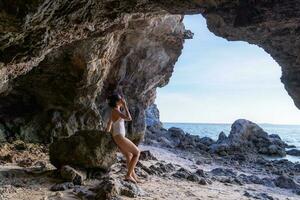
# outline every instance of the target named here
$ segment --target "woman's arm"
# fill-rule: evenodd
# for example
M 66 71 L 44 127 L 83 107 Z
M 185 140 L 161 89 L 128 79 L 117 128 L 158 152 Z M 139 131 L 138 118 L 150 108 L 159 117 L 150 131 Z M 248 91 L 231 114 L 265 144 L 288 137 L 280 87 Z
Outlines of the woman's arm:
M 113 120 L 112 122 L 112 117 L 110 117 L 109 122 L 108 122 L 106 127 L 105 130 L 106 132 L 110 132 L 111 130 L 112 124 Z
M 131 115 L 127 106 L 127 102 L 125 100 L 124 98 L 124 100 L 123 103 L 124 101 L 123 106 L 124 106 L 127 117 L 126 119 L 127 121 L 131 121 L 132 119 Z
M 132 119 L 131 115 L 128 109 L 126 101 L 124 99 L 124 104 L 123 104 L 126 112 L 127 118 L 126 119 L 127 121 L 131 121 Z
M 123 97 L 122 102 L 123 106 L 125 110 L 125 114 L 117 110 L 113 110 L 116 112 L 118 112 L 118 115 L 122 118 L 127 121 L 131 121 L 132 119 L 131 115 L 128 109 L 127 104 L 124 98 Z

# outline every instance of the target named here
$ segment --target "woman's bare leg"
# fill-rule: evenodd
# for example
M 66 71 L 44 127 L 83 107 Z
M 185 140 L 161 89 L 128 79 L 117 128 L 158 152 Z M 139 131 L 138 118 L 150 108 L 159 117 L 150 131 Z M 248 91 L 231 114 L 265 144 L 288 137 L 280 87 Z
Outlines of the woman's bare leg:
M 133 156 L 132 153 L 128 152 L 126 152 L 122 149 L 119 147 L 120 150 L 126 159 L 127 168 L 129 168 L 129 164 Z M 133 171 L 132 176 L 136 181 L 136 182 L 141 183 L 141 182 L 135 172 L 136 171 Z
M 129 164 L 133 156 L 133 154 L 128 152 L 127 153 L 120 149 L 121 153 L 122 152 L 126 159 L 127 168 L 129 168 Z M 136 182 L 141 183 L 143 182 L 138 178 L 138 177 L 135 172 L 135 170 L 133 170 L 132 175 L 132 176 L 135 180 Z
M 126 178 L 131 179 L 133 179 L 134 169 L 138 161 L 140 153 L 140 151 L 135 144 L 125 137 L 121 136 L 115 136 L 114 139 L 120 149 L 123 149 L 121 150 L 125 155 L 127 160 L 128 154 L 129 153 L 133 154 L 132 155 L 132 157 L 128 163 L 128 171 L 126 177 Z

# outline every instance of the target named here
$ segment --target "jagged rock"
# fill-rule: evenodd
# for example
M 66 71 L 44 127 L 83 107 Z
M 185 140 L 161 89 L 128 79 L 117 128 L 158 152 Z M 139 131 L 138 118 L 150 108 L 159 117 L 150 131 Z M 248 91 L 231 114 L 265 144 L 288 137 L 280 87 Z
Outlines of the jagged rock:
M 128 197 L 135 198 L 139 196 L 142 196 L 146 193 L 139 187 L 138 186 L 138 185 L 131 182 L 124 181 L 120 181 L 121 183 L 120 191 L 120 195 L 123 195 Z
M 138 160 L 137 167 L 139 168 L 147 173 L 151 175 L 156 174 L 156 172 L 152 167 L 151 169 L 143 164 L 139 161 Z
M 267 193 L 263 193 L 251 194 L 247 191 L 245 191 L 244 194 L 244 196 L 255 199 L 259 199 L 270 200 L 274 200 L 274 198 L 268 194 Z
M 220 168 L 215 168 L 213 169 L 209 172 L 215 176 L 228 176 L 235 177 L 237 175 L 235 171 L 234 173 L 232 169 Z
M 273 160 L 266 163 L 265 166 L 268 170 L 270 172 L 274 174 L 279 175 L 288 174 L 296 172 L 294 167 L 295 165 L 296 164 L 286 159 L 281 159 L 279 160 Z
M 207 146 L 209 146 L 214 143 L 216 142 L 212 139 L 208 137 L 204 137 L 200 139 L 200 142 Z
M 157 137 L 157 141 L 162 147 L 171 148 L 175 148 L 173 147 L 178 146 L 174 144 L 172 140 L 167 139 L 167 138 L 163 136 L 158 138 Z
M 51 144 L 49 151 L 50 161 L 55 167 L 60 168 L 65 165 L 69 165 L 76 168 L 76 167 L 85 169 L 94 168 L 101 168 L 105 170 L 109 169 L 112 164 L 116 161 L 116 155 L 117 147 L 113 141 L 111 135 L 102 131 L 93 130 L 89 131 L 78 131 L 73 135 L 67 138 L 63 138 Z
M 265 165 L 268 161 L 264 158 L 260 156 L 258 157 L 257 157 L 255 161 L 257 165 L 258 164 L 261 165 Z
M 296 172 L 300 172 L 300 164 L 297 164 L 293 166 L 293 168 Z
M 192 135 L 188 133 L 186 133 L 180 128 L 176 127 L 172 127 L 170 128 L 166 131 L 165 129 L 161 128 L 155 128 L 151 126 L 147 128 L 147 133 L 145 138 L 146 144 L 158 144 L 158 146 L 160 146 L 170 148 L 178 148 L 184 150 L 188 150 L 201 152 L 202 154 L 206 154 L 209 149 L 209 145 L 213 144 L 215 141 L 208 137 L 205 137 L 201 138 L 197 135 Z
M 141 151 L 139 159 L 142 160 L 157 160 L 157 158 L 148 150 L 144 151 Z
M 179 140 L 185 137 L 185 132 L 180 128 L 176 127 L 172 127 L 168 129 L 169 134 L 170 132 L 171 137 L 176 138 Z
M 243 119 L 239 119 L 232 124 L 230 133 L 228 137 L 218 141 L 218 142 L 210 146 L 210 152 L 215 153 L 220 155 L 235 154 L 236 152 L 253 153 L 259 153 L 269 155 L 284 156 L 286 155 L 285 150 L 286 144 L 281 140 L 279 136 L 275 135 L 271 135 L 271 137 L 260 127 L 256 124 L 248 120 Z
M 54 185 L 49 189 L 52 191 L 63 191 L 65 190 L 74 188 L 74 186 L 73 182 L 66 182 L 62 183 L 59 183 Z
M 104 179 L 103 179 L 95 190 L 95 193 L 97 193 L 95 199 L 98 200 L 111 200 L 115 198 L 119 195 L 120 191 L 118 184 L 115 179 L 108 177 Z
M 287 149 L 286 154 L 294 156 L 300 156 L 300 150 L 296 149 L 290 149 L 292 150 L 288 150 Z
M 199 182 L 197 182 L 201 185 L 207 185 L 207 181 L 203 178 L 200 178 Z
M 199 182 L 200 180 L 200 179 L 196 174 L 192 174 L 188 176 L 187 175 L 187 180 L 194 182 Z
M 240 163 L 247 160 L 247 156 L 243 154 L 237 154 L 239 153 L 232 155 L 232 160 L 238 161 Z
M 269 187 L 273 187 L 276 185 L 272 182 L 274 181 L 270 178 L 259 178 L 258 176 L 254 175 L 250 175 L 240 174 L 238 177 L 243 183 L 248 184 L 257 184 L 264 185 Z
M 172 164 L 171 163 L 165 164 L 158 162 L 154 165 L 152 165 L 149 167 L 150 171 L 151 169 L 153 173 L 157 175 L 161 175 L 165 173 L 169 173 L 175 170 L 175 166 Z
M 281 140 L 281 137 L 277 134 L 270 134 L 269 137 L 270 138 Z
M 288 189 L 300 189 L 300 185 L 296 183 L 295 182 L 293 179 L 285 175 L 281 175 L 283 176 L 280 176 L 274 180 L 274 182 L 277 187 Z
M 195 173 L 199 176 L 201 177 L 205 177 L 205 175 L 204 170 L 200 169 L 197 169 Z
M 226 134 L 222 131 L 222 133 L 221 131 L 218 137 L 218 140 L 216 141 L 220 142 L 226 139 L 227 139 L 227 138 Z
M 268 187 L 275 187 L 275 184 L 273 180 L 274 179 L 268 178 L 264 177 L 266 178 L 262 178 L 262 182 L 264 182 L 262 184 Z
M 96 194 L 96 199 L 98 200 L 102 200 L 106 199 L 110 200 L 111 199 L 115 199 L 119 197 L 119 195 L 123 195 L 128 197 L 132 197 L 132 198 L 144 195 L 145 193 L 144 191 L 135 184 L 130 182 L 124 181 L 120 181 L 111 177 L 107 177 L 103 179 L 95 190 Z
M 73 190 L 73 191 L 76 195 L 76 196 L 80 198 L 80 199 L 93 200 L 95 199 L 96 194 L 87 188 L 85 187 L 80 186 L 82 187 L 75 186 Z
M 230 145 L 225 143 L 221 143 L 219 144 L 213 144 L 209 147 L 209 151 L 212 153 L 214 153 L 222 156 L 226 156 L 230 150 Z
M 296 146 L 294 145 L 287 145 L 286 148 L 296 148 Z
M 274 200 L 274 198 L 268 194 L 266 193 L 260 193 L 260 195 L 263 199 Z
M 67 165 L 65 166 L 63 166 L 60 170 L 60 174 L 63 179 L 67 181 L 75 183 L 73 184 L 75 185 L 82 185 L 83 182 L 86 178 L 86 173 L 82 170 L 75 169 Z
M 172 174 L 172 176 L 177 178 L 186 179 L 190 176 L 192 175 L 192 173 L 186 169 L 181 167 L 181 168 L 176 171 L 176 172 Z
M 281 147 L 277 145 L 273 144 L 269 146 L 268 145 L 267 151 L 260 151 L 261 153 L 269 155 L 278 155 L 282 157 L 286 155 L 286 153 L 284 149 L 284 148 Z

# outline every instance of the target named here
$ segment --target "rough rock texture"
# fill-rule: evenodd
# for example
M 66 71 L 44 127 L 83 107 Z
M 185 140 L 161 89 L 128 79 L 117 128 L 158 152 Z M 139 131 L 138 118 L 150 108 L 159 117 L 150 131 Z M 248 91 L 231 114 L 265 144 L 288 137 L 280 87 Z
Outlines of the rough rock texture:
M 108 170 L 112 164 L 116 161 L 116 155 L 117 147 L 113 141 L 110 135 L 105 132 L 99 131 L 78 131 L 73 135 L 69 137 L 60 139 L 54 143 L 50 144 L 49 153 L 50 161 L 55 167 L 60 168 L 65 165 L 69 165 L 75 167 L 87 169 L 94 168 L 100 168 L 106 170 Z
M 65 180 L 66 181 L 72 182 L 75 185 L 82 185 L 83 181 L 87 178 L 87 174 L 82 170 L 77 170 L 67 165 L 66 165 L 62 167 L 61 166 L 60 172 L 61 178 Z
M 285 156 L 285 148 L 287 144 L 281 140 L 281 138 L 277 135 L 272 134 L 270 135 L 266 132 L 260 127 L 256 124 L 248 120 L 243 119 L 239 119 L 232 124 L 230 133 L 228 137 L 219 137 L 218 142 L 210 146 L 210 152 L 225 155 L 228 153 L 230 154 L 238 152 L 243 152 L 248 153 L 252 152 L 255 153 L 259 153 L 268 155 Z
M 49 142 L 52 138 L 70 135 L 78 130 L 103 128 L 102 119 L 98 110 L 103 107 L 105 96 L 109 88 L 119 87 L 126 95 L 134 120 L 126 125 L 129 136 L 136 142 L 140 142 L 145 130 L 145 109 L 155 100 L 155 87 L 161 87 L 167 84 L 175 63 L 182 50 L 184 38 L 191 38 L 192 34 L 184 30 L 181 14 L 191 14 L 202 13 L 207 20 L 208 27 L 212 32 L 229 40 L 242 40 L 263 47 L 282 67 L 282 82 L 298 108 L 300 108 L 300 82 L 299 35 L 300 9 L 298 0 L 281 1 L 273 0 L 258 1 L 254 0 L 233 1 L 229 0 L 190 1 L 179 1 L 109 0 L 71 1 L 63 0 L 9 1 L 0 1 L 0 29 L 0 132 L 5 134 L 4 138 L 15 137 L 31 141 Z
M 133 118 L 127 125 L 128 136 L 137 143 L 142 137 L 145 129 L 145 108 L 155 100 L 155 87 L 166 85 L 173 70 L 173 66 L 180 54 L 183 46 L 185 32 L 181 15 L 171 15 L 164 11 L 145 13 L 138 12 L 128 13 L 141 5 L 127 1 L 91 1 L 87 2 L 75 1 L 45 1 L 37 8 L 32 8 L 32 13 L 26 16 L 14 16 L 17 12 L 19 6 L 23 6 L 23 2 L 18 2 L 10 7 L 4 9 L 1 18 L 16 18 L 15 25 L 1 19 L 0 68 L 0 123 L 2 124 L 0 132 L 5 132 L 6 137 L 19 137 L 24 140 L 50 142 L 52 138 L 57 138 L 71 135 L 78 130 L 103 128 L 102 117 L 99 112 L 105 105 L 106 94 L 115 89 L 122 90 L 128 102 Z
M 289 155 L 296 156 L 300 156 L 300 150 L 296 149 L 292 149 L 285 152 Z
M 156 104 L 151 104 L 146 110 L 146 116 L 145 118 L 146 122 L 146 126 L 150 126 L 160 128 L 158 127 L 162 127 L 162 121 L 161 123 L 160 118 L 159 111 Z
M 128 197 L 135 198 L 144 194 L 144 192 L 138 185 L 133 183 L 115 179 L 111 177 L 107 177 L 100 182 L 98 187 L 94 190 L 97 194 L 95 198 L 96 200 L 100 200 L 107 199 L 107 200 L 120 199 L 119 195 L 127 196 Z

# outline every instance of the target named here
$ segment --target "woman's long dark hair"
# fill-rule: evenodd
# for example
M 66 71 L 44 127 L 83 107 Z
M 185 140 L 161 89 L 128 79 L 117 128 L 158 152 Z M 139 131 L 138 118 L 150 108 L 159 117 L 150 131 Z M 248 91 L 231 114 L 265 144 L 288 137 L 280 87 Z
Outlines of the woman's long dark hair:
M 121 95 L 118 93 L 114 93 L 108 96 L 108 104 L 111 108 L 115 108 L 117 104 L 118 101 L 121 100 Z

